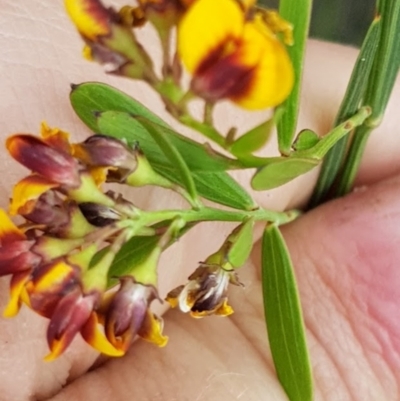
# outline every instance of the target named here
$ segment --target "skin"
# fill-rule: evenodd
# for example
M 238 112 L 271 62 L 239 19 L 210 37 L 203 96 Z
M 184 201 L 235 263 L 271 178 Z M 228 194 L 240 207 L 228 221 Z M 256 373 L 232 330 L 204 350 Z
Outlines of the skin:
M 398 306 L 400 302 L 400 273 L 398 268 L 400 231 L 400 179 L 397 174 L 400 167 L 398 129 L 400 119 L 396 105 L 400 98 L 400 86 L 398 81 L 384 123 L 374 133 L 365 154 L 357 181 L 358 191 L 314 210 L 283 229 L 296 269 L 315 379 L 315 401 L 341 401 L 398 400 L 400 391 L 400 328 Z M 236 313 L 230 318 L 212 318 L 195 321 L 173 310 L 165 315 L 165 332 L 171 337 L 168 346 L 162 350 L 139 340 L 124 358 L 111 360 L 87 372 L 99 356 L 78 337 L 62 358 L 47 364 L 41 360 L 48 352 L 45 340 L 46 320 L 23 308 L 16 319 L 0 321 L 0 400 L 26 401 L 47 399 L 53 401 L 76 400 L 195 400 L 220 401 L 241 399 L 249 401 L 287 400 L 277 381 L 267 343 L 261 298 L 259 250 L 257 245 L 252 257 L 240 274 L 246 289 L 232 289 L 229 296 Z M 74 115 L 68 101 L 69 83 L 96 80 L 110 83 L 130 93 L 158 113 L 166 116 L 157 97 L 143 84 L 105 76 L 99 66 L 85 62 L 80 56 L 81 41 L 65 15 L 61 2 L 32 0 L 24 7 L 12 0 L 3 0 L 0 29 L 1 112 L 0 131 L 2 139 L 15 132 L 35 132 L 43 119 L 72 133 L 75 140 L 90 134 Z M 356 54 L 355 50 L 331 44 L 310 42 L 305 72 L 304 91 L 299 128 L 308 127 L 323 135 L 329 129 L 343 94 Z M 226 224 L 203 224 L 165 253 L 161 262 L 160 281 L 161 296 L 185 280 L 197 263 L 211 253 L 233 227 Z M 254 193 L 255 200 L 263 206 L 279 210 L 302 205 L 310 195 L 318 171 L 314 171 L 286 186 L 266 193 Z M 183 205 L 173 193 L 154 189 L 126 192 L 141 207 L 148 209 Z M 0 165 L 1 206 L 6 207 L 12 184 L 27 172 L 3 154 Z M 223 104 L 219 111 L 218 124 L 228 121 L 245 128 L 265 119 L 265 112 L 248 114 Z M 0 300 L 3 307 L 8 300 L 8 277 L 0 280 Z M 151 31 L 144 31 L 145 43 L 157 52 L 157 42 Z M 274 154 L 275 145 L 265 148 L 265 154 Z M 248 175 L 243 174 L 239 178 L 245 185 Z

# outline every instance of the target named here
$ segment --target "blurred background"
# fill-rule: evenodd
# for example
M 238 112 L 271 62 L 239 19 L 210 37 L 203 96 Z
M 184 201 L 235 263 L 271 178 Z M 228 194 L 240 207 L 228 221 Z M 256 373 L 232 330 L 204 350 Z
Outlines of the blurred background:
M 317 38 L 337 42 L 360 46 L 370 23 L 373 20 L 375 0 L 314 0 L 310 32 L 311 36 Z M 277 8 L 279 0 L 261 0 L 260 3 L 272 8 Z

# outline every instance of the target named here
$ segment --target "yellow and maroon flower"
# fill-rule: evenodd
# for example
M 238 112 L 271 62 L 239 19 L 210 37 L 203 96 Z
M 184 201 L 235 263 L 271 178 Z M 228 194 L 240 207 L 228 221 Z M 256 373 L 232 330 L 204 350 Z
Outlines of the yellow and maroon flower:
M 138 79 L 144 79 L 151 82 L 155 77 L 151 60 L 148 55 L 137 41 L 131 29 L 123 17 L 111 8 L 105 7 L 100 0 L 64 0 L 65 6 L 69 15 L 85 42 L 84 54 L 86 58 L 96 61 L 104 65 L 106 72 Z
M 0 209 L 0 276 L 19 273 L 33 268 L 41 262 L 42 258 L 31 250 L 35 242 L 34 240 L 29 240 L 23 232 L 13 223 L 4 210 Z
M 173 290 L 168 294 L 166 299 L 172 307 L 179 307 L 182 312 L 189 312 L 194 317 L 199 318 L 213 314 L 221 316 L 227 316 L 233 313 L 233 309 L 227 302 L 227 291 L 229 282 L 236 285 L 241 285 L 235 272 L 231 270 L 225 270 L 218 265 L 201 264 L 189 278 L 188 283 Z
M 94 294 L 84 295 L 77 286 L 61 299 L 58 303 L 52 315 L 47 332 L 47 340 L 51 353 L 44 359 L 49 361 L 54 359 L 61 355 L 71 343 L 75 336 L 78 334 L 88 321 L 99 300 L 99 294 L 95 293 Z
M 112 21 L 116 19 L 117 17 L 116 13 L 105 7 L 103 5 L 100 1 L 86 0 L 65 0 L 65 7 L 71 19 L 75 24 L 80 34 L 85 38 L 92 41 L 96 41 L 103 36 L 111 35 Z
M 73 188 L 80 186 L 80 180 L 77 161 L 72 156 L 60 149 L 49 145 L 46 141 L 32 135 L 24 134 L 18 134 L 12 136 L 7 139 L 6 145 L 9 152 L 13 158 L 26 167 L 43 178 L 54 184 L 55 183 Z
M 105 320 L 105 332 L 108 339 L 113 346 L 121 351 L 126 352 L 136 335 L 161 347 L 166 345 L 168 338 L 162 334 L 163 320 L 152 313 L 149 308 L 150 303 L 159 296 L 154 286 L 150 285 L 146 285 L 135 282 L 134 278 L 130 276 L 120 277 L 120 288 L 113 298 L 106 313 Z
M 137 151 L 130 148 L 121 141 L 113 138 L 102 135 L 93 135 L 83 142 L 73 145 L 74 158 L 75 157 L 80 160 L 86 165 L 92 168 L 102 168 L 106 170 L 105 173 L 108 182 L 123 182 L 129 174 L 133 172 L 137 166 Z
M 290 94 L 294 77 L 292 65 L 285 48 L 258 13 L 254 13 L 254 19 L 248 19 L 247 2 L 241 4 L 235 0 L 197 0 L 186 13 L 179 24 L 178 33 L 178 48 L 179 54 L 188 71 L 193 74 L 191 87 L 194 92 L 208 101 L 213 102 L 222 99 L 228 99 L 242 107 L 249 109 L 258 109 L 275 106 L 281 103 Z
M 79 268 L 67 262 L 66 258 L 60 257 L 48 263 L 41 265 L 34 269 L 29 279 L 25 284 L 25 290 L 29 300 L 29 304 L 30 308 L 46 318 L 51 318 L 59 302 L 75 287 L 79 284 L 80 274 Z

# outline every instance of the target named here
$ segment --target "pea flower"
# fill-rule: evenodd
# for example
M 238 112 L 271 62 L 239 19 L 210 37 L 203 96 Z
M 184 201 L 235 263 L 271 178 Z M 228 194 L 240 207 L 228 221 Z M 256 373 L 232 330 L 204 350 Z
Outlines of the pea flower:
M 162 320 L 150 312 L 149 305 L 157 295 L 156 287 L 137 284 L 133 285 L 121 284 L 119 291 L 111 293 L 111 307 L 105 316 L 99 309 L 107 292 L 108 274 L 115 257 L 123 245 L 135 232 L 135 222 L 128 220 L 135 216 L 136 209 L 132 203 L 112 192 L 103 193 L 91 173 L 92 168 L 100 168 L 107 172 L 112 171 L 111 181 L 124 181 L 134 174 L 138 178 L 145 173 L 144 184 L 147 176 L 142 167 L 138 169 L 137 149 L 131 149 L 122 142 L 111 138 L 95 136 L 80 144 L 70 144 L 68 135 L 60 130 L 43 125 L 41 138 L 26 134 L 17 134 L 7 139 L 7 148 L 12 156 L 32 172 L 15 186 L 9 214 L 19 215 L 26 220 L 19 226 L 15 225 L 6 212 L 0 209 L 0 276 L 11 275 L 10 286 L 10 299 L 3 316 L 10 317 L 15 316 L 23 304 L 51 321 L 46 332 L 50 353 L 45 359 L 49 361 L 61 355 L 79 333 L 94 349 L 111 356 L 120 356 L 124 354 L 136 334 L 160 345 L 165 344 L 166 338 L 161 334 Z
M 260 14 L 248 10 L 252 2 L 238 2 L 234 0 L 197 0 L 188 10 L 183 17 L 178 28 L 178 51 L 181 58 L 188 71 L 192 74 L 191 88 L 193 92 L 212 103 L 222 99 L 228 99 L 240 106 L 247 109 L 259 109 L 276 106 L 285 100 L 292 88 L 294 77 L 292 65 L 284 46 L 275 35 L 273 31 L 265 22 Z
M 180 310 L 185 313 L 190 312 L 192 317 L 199 318 L 213 314 L 221 316 L 227 316 L 233 313 L 233 308 L 227 303 L 227 292 L 229 283 L 240 285 L 236 273 L 230 270 L 226 270 L 219 265 L 201 264 L 188 279 L 187 284 L 180 286 L 168 293 L 166 300 L 173 307 L 179 306 Z
M 131 276 L 120 277 L 120 288 L 113 298 L 105 317 L 105 331 L 108 339 L 114 347 L 124 352 L 128 349 L 136 335 L 161 347 L 166 345 L 168 338 L 162 334 L 163 320 L 152 313 L 149 308 L 150 303 L 155 299 L 159 298 L 156 288 L 152 285 L 148 285 L 139 283 Z
M 111 8 L 105 7 L 100 0 L 64 0 L 66 10 L 86 44 L 84 51 L 84 55 L 89 59 L 93 59 L 104 65 L 106 72 L 138 79 L 143 79 L 149 82 L 154 82 L 155 76 L 152 67 L 152 63 L 150 58 L 141 45 L 137 41 L 129 25 L 125 22 L 123 17 L 117 12 Z

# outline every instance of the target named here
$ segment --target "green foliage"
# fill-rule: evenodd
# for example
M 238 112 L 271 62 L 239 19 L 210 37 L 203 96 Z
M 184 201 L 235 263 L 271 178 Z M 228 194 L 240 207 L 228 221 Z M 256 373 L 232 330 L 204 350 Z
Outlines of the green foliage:
M 299 176 L 308 172 L 318 165 L 319 161 L 315 159 L 304 159 L 293 157 L 278 157 L 276 158 L 271 158 L 271 161 L 263 167 L 259 169 L 253 177 L 251 181 L 252 188 L 256 190 L 267 190 L 272 189 L 287 183 Z
M 264 306 L 270 346 L 277 375 L 290 400 L 291 401 L 311 401 L 313 397 L 313 387 L 311 369 L 307 347 L 305 330 L 299 298 L 294 272 L 287 247 L 279 230 L 275 225 L 271 224 L 265 229 L 262 241 L 262 279 Z
M 254 220 L 250 219 L 235 229 L 232 236 L 232 244 L 226 256 L 226 258 L 233 267 L 236 268 L 243 266 L 246 261 L 250 255 L 251 251 L 253 247 L 253 236 Z
M 293 89 L 290 95 L 283 105 L 284 109 L 283 115 L 277 126 L 278 130 L 278 137 L 279 149 L 282 154 L 286 155 L 290 153 L 291 148 L 296 129 L 300 98 L 301 84 L 304 65 L 305 51 L 306 43 L 308 36 L 312 3 L 312 0 L 280 0 L 279 8 L 280 16 L 293 24 L 294 46 L 287 48 L 293 64 L 295 76 L 295 81 Z
M 366 90 L 380 35 L 381 25 L 381 18 L 376 18 L 371 25 L 362 45 L 349 82 L 337 116 L 334 123 L 335 126 L 351 116 L 357 111 L 359 107 Z M 338 174 L 346 153 L 350 139 L 348 137 L 344 137 L 336 143 L 326 156 L 323 162 L 320 175 L 310 202 L 310 206 L 314 207 L 325 200 L 329 199 L 329 192 L 332 191 L 332 186 Z

